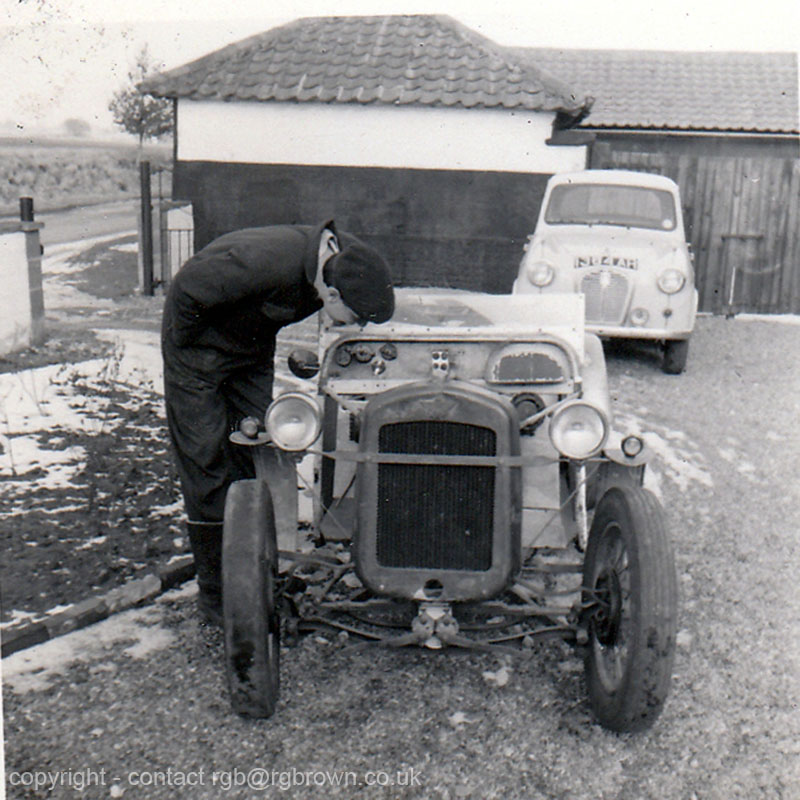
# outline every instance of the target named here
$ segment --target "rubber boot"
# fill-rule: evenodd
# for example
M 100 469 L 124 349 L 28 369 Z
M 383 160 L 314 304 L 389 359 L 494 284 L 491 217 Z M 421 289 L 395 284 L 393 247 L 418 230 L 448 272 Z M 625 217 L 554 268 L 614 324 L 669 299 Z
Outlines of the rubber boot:
M 193 554 L 199 591 L 198 598 L 198 608 L 204 621 L 209 624 L 222 627 L 222 583 L 221 568 L 223 523 L 188 522 L 188 533 Z

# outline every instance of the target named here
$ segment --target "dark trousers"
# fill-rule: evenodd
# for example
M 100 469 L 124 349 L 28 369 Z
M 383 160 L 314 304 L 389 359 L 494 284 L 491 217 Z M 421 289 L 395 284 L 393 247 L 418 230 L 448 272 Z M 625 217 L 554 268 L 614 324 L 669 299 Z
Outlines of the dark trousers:
M 254 469 L 249 449 L 229 443 L 229 435 L 246 415 L 256 417 L 263 424 L 264 415 L 271 398 L 273 378 L 273 350 L 254 358 L 228 356 L 207 348 L 179 348 L 166 341 L 163 346 L 165 399 L 168 427 L 174 450 L 187 514 L 190 521 L 221 522 L 223 518 L 225 498 L 229 485 L 236 480 L 254 477 Z

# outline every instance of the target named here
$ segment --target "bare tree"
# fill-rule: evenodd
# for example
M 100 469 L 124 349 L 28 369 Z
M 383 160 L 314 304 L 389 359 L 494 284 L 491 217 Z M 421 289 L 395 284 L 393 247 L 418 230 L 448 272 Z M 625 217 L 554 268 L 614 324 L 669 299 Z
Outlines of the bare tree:
M 156 98 L 142 92 L 138 85 L 155 70 L 150 56 L 145 44 L 137 56 L 133 70 L 128 73 L 128 85 L 114 93 L 108 107 L 112 114 L 115 123 L 126 131 L 138 137 L 140 149 L 145 139 L 158 139 L 171 133 L 174 125 L 173 107 L 170 99 Z

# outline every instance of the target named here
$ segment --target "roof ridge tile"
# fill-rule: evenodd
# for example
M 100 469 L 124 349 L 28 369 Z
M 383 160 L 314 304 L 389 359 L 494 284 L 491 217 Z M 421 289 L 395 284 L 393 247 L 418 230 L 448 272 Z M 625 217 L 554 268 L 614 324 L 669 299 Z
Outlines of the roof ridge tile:
M 260 89 L 257 99 L 289 101 L 351 102 L 356 95 L 359 102 L 389 103 L 400 102 L 391 87 L 398 82 L 413 81 L 413 100 L 402 100 L 427 105 L 460 105 L 464 107 L 503 102 L 517 103 L 519 97 L 536 98 L 529 110 L 559 110 L 576 116 L 586 112 L 588 97 L 582 97 L 546 73 L 519 62 L 516 54 L 447 16 L 419 14 L 352 17 L 305 17 L 246 39 L 146 81 L 142 87 L 156 95 L 189 98 L 200 95 L 211 100 L 215 97 L 214 86 L 224 86 L 224 99 L 252 100 L 252 86 L 267 77 L 273 88 L 266 94 Z M 307 91 L 312 76 L 318 76 L 322 89 L 317 93 Z M 553 98 L 552 108 L 543 109 L 536 105 L 544 95 Z M 536 91 L 520 93 L 522 85 Z M 472 78 L 479 75 L 484 84 Z

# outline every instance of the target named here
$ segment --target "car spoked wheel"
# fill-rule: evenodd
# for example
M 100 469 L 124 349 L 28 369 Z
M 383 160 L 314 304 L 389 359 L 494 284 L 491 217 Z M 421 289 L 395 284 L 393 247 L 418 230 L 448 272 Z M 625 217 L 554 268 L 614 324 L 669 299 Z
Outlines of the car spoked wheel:
M 270 492 L 266 484 L 259 480 L 241 480 L 231 485 L 226 498 L 223 543 L 223 613 L 225 644 L 225 662 L 232 705 L 235 711 L 243 716 L 263 718 L 273 715 L 278 701 L 280 669 L 280 617 L 276 604 L 277 556 L 276 532 Z
M 607 552 L 601 554 L 601 559 L 607 565 L 597 577 L 594 587 L 594 595 L 597 605 L 591 620 L 590 642 L 595 650 L 594 655 L 598 676 L 607 692 L 612 692 L 618 689 L 623 679 L 628 656 L 627 644 L 630 631 L 630 580 L 626 547 L 617 529 L 607 535 L 601 545 L 605 547 Z
M 585 653 L 585 670 L 588 694 L 593 711 L 603 726 L 615 731 L 635 731 L 650 727 L 660 713 L 669 690 L 675 647 L 677 608 L 677 581 L 672 550 L 666 533 L 661 506 L 651 493 L 638 486 L 609 488 L 598 505 L 589 536 L 583 575 L 583 600 L 587 613 L 588 641 Z

